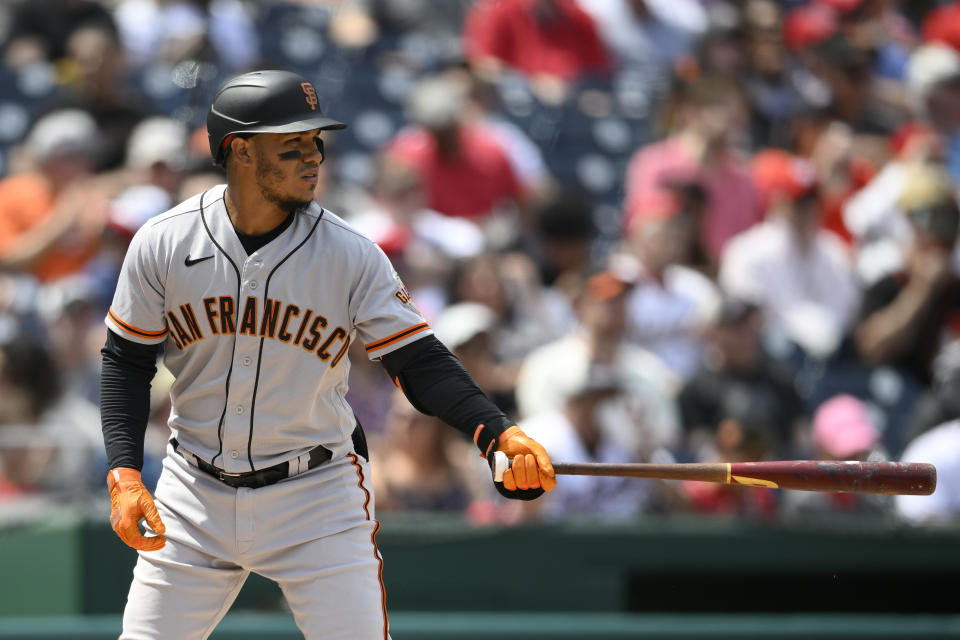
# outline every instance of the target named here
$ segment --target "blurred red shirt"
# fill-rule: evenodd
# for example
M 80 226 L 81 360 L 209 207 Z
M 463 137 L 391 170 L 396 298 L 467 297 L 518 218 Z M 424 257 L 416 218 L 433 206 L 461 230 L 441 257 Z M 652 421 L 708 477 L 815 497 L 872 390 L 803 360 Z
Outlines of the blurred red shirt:
M 587 72 L 607 72 L 611 66 L 607 51 L 598 34 L 592 18 L 578 7 L 573 0 L 552 0 L 554 16 L 548 17 L 536 6 L 540 0 L 488 0 L 475 3 L 465 21 L 464 43 L 466 56 L 471 62 L 492 57 L 527 75 L 548 74 L 570 79 Z
M 477 220 L 485 218 L 503 201 L 521 198 L 521 186 L 511 166 L 506 152 L 495 138 L 480 127 L 466 125 L 461 128 L 458 154 L 454 157 L 442 157 L 433 136 L 425 129 L 411 128 L 401 132 L 388 148 L 388 153 L 415 168 L 421 176 L 426 192 L 429 207 L 443 214 Z

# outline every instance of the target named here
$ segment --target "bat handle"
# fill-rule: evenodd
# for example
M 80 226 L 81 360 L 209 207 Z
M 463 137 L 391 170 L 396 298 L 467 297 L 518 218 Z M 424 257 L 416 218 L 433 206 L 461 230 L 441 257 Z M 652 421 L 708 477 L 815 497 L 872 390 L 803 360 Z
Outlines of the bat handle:
M 510 468 L 510 461 L 507 455 L 501 451 L 494 451 L 492 458 L 491 468 L 494 481 L 499 483 L 503 481 L 504 472 Z

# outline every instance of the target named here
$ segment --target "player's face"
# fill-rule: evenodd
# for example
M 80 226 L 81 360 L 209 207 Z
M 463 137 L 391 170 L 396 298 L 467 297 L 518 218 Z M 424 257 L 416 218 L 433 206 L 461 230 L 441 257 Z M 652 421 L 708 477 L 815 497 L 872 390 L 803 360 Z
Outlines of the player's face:
M 254 138 L 256 180 L 264 198 L 286 210 L 297 210 L 307 206 L 313 200 L 319 178 L 319 166 L 322 160 L 316 141 L 320 133 L 319 129 L 309 131 L 289 134 L 264 133 Z

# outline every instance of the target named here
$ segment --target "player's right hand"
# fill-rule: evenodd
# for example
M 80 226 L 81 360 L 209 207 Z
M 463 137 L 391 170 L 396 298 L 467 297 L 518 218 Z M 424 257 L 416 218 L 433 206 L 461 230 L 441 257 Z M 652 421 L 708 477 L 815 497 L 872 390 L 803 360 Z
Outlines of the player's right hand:
M 128 468 L 114 468 L 108 473 L 107 484 L 111 500 L 111 512 L 110 521 L 113 529 L 125 544 L 140 551 L 154 551 L 163 548 L 165 544 L 165 527 L 159 515 L 151 495 L 142 482 L 140 471 Z M 139 523 L 140 519 L 145 519 L 147 524 L 157 536 L 147 537 L 140 532 Z
M 510 462 L 510 467 L 503 472 L 502 482 L 494 481 L 498 492 L 509 499 L 531 500 L 556 487 L 556 480 L 553 466 L 547 453 L 543 446 L 525 434 L 518 426 L 513 425 L 498 437 L 496 452 L 504 454 Z M 490 455 L 490 462 L 493 463 L 494 456 Z

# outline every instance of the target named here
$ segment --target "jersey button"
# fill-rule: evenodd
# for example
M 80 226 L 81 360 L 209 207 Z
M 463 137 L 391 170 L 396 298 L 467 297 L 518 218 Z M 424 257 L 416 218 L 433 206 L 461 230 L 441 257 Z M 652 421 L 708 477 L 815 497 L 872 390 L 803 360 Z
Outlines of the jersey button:
M 235 413 L 239 415 L 244 413 L 244 407 L 241 405 L 237 405 L 235 408 Z
M 252 359 L 248 356 L 244 356 L 241 361 L 243 366 L 250 366 L 252 362 Z
M 239 456 L 239 452 L 235 450 L 232 450 L 230 453 L 230 457 L 233 459 L 237 459 Z
M 253 290 L 257 289 L 258 285 L 257 281 L 253 280 L 255 281 L 250 281 L 249 286 L 250 289 Z

